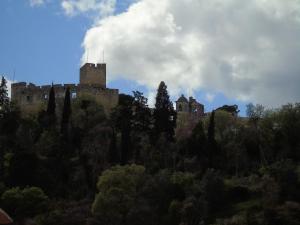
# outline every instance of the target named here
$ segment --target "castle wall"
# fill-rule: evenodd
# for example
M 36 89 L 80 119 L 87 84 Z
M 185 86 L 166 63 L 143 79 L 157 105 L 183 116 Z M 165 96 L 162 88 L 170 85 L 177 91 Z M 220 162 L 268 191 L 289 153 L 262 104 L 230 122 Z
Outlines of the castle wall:
M 117 106 L 119 99 L 119 93 L 118 89 L 114 89 L 102 88 L 98 86 L 83 85 L 81 84 L 79 85 L 78 86 L 77 91 L 79 96 L 84 95 L 89 95 L 95 98 L 96 102 L 102 105 L 103 106 L 106 113 L 109 114 L 114 107 Z
M 70 87 L 71 96 L 72 100 L 83 95 L 90 95 L 95 98 L 98 103 L 102 105 L 107 115 L 110 113 L 111 109 L 118 105 L 119 93 L 117 89 L 110 89 L 106 88 L 106 64 L 97 64 L 87 63 L 80 68 L 80 84 L 63 84 L 65 85 L 57 84 L 53 84 L 55 92 L 56 102 L 59 110 L 63 104 L 63 102 L 65 95 L 66 89 Z M 51 87 L 51 85 L 37 86 L 31 83 L 20 82 L 12 84 L 12 100 L 16 102 L 20 106 L 21 110 L 25 112 L 36 113 L 42 109 L 46 109 L 47 104 Z
M 112 108 L 118 105 L 119 94 L 117 89 L 112 89 L 104 88 L 99 85 L 83 85 L 67 84 L 63 85 L 59 84 L 54 84 L 53 87 L 54 87 L 56 100 L 57 105 L 62 105 L 65 95 L 66 90 L 69 86 L 70 89 L 72 101 L 73 100 L 83 95 L 90 95 L 94 97 L 97 102 L 103 106 L 106 113 L 109 114 Z M 42 109 L 46 109 L 47 104 L 51 85 L 39 86 L 32 84 L 27 84 L 24 82 L 12 84 L 12 99 L 20 106 L 21 110 L 25 112 L 36 113 Z

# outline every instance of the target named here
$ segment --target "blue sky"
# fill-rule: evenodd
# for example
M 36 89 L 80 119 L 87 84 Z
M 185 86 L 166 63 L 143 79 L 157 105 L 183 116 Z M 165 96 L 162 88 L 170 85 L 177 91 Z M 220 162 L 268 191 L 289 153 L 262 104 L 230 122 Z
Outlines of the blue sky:
M 12 80 L 32 82 L 39 85 L 52 83 L 79 83 L 79 68 L 86 57 L 88 47 L 96 50 L 90 54 L 91 62 L 97 62 L 97 54 L 104 48 L 107 55 L 109 87 L 120 89 L 120 92 L 129 93 L 134 90 L 140 90 L 147 96 L 153 96 L 160 80 L 165 80 L 174 101 L 182 92 L 186 95 L 193 94 L 196 99 L 204 104 L 207 111 L 225 104 L 238 104 L 243 116 L 245 112 L 245 105 L 250 102 L 259 103 L 272 107 L 299 99 L 297 83 L 299 79 L 299 67 L 291 58 L 300 52 L 299 41 L 285 39 L 277 25 L 289 22 L 289 35 L 297 35 L 299 20 L 290 22 L 288 7 L 295 8 L 291 0 L 287 0 L 282 16 L 271 24 L 270 19 L 274 17 L 268 12 L 275 7 L 282 8 L 278 0 L 260 1 L 255 1 L 255 12 L 248 11 L 250 7 L 240 8 L 250 15 L 258 15 L 256 19 L 244 19 L 252 30 L 238 30 L 246 27 L 236 18 L 229 18 L 234 15 L 230 9 L 240 4 L 237 0 L 224 2 L 217 10 L 208 3 L 200 7 L 199 1 L 191 0 L 189 5 L 183 5 L 182 1 L 163 0 L 159 2 L 147 0 L 132 1 L 127 0 L 40 0 L 0 0 L 0 73 Z M 294 68 L 283 76 L 272 71 L 275 67 L 279 71 L 286 69 L 279 67 L 285 63 L 286 68 Z M 274 56 L 274 51 L 282 56 L 283 63 L 278 63 L 279 58 Z M 273 47 L 277 42 L 282 44 L 281 48 Z M 201 17 L 193 25 L 193 21 L 197 19 L 196 15 Z M 271 16 L 265 22 L 263 16 Z M 253 48 L 257 48 L 256 54 L 252 53 Z M 113 9 L 105 7 L 109 4 L 113 6 Z M 237 35 L 232 35 L 235 30 L 239 31 Z M 287 89 L 288 84 L 286 80 L 293 86 Z M 214 0 L 215 6 L 220 1 Z M 222 28 L 222 33 L 216 33 Z M 296 10 L 293 15 L 300 13 Z M 276 96 L 277 91 L 282 94 Z M 189 22 L 189 17 L 194 20 Z M 228 27 L 230 32 L 223 27 Z M 272 78 L 272 82 L 266 79 Z M 250 40 L 255 39 L 253 44 Z

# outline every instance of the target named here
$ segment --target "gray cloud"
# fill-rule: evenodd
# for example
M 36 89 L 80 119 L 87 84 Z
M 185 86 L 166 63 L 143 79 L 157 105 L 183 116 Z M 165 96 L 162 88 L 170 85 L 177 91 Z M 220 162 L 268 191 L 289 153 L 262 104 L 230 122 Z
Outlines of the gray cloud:
M 125 13 L 100 19 L 87 31 L 83 43 L 85 52 L 82 58 L 83 64 L 89 53 L 89 60 L 93 62 L 102 61 L 102 51 L 104 50 L 111 79 L 123 78 L 133 80 L 148 87 L 151 96 L 161 80 L 165 80 L 172 95 L 177 95 L 181 92 L 190 94 L 198 90 L 206 90 L 211 97 L 214 93 L 221 92 L 226 96 L 237 100 L 258 102 L 270 106 L 277 106 L 284 103 L 299 101 L 300 95 L 298 88 L 300 81 L 300 64 L 297 60 L 300 54 L 300 0 L 251 0 L 247 1 L 233 0 L 141 0 L 133 4 Z

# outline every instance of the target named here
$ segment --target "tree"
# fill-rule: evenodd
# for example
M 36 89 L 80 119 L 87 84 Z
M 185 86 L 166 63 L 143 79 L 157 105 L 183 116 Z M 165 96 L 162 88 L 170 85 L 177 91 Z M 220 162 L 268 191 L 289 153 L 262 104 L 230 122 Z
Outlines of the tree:
M 110 224 L 114 225 L 123 224 L 127 224 L 129 213 L 136 204 L 136 199 L 138 191 L 141 187 L 141 183 L 143 179 L 145 172 L 145 167 L 136 165 L 132 164 L 134 165 L 116 166 L 103 172 L 103 173 L 99 178 L 97 185 L 99 192 L 96 196 L 92 207 L 92 211 L 95 216 L 104 224 Z
M 163 81 L 162 81 L 159 86 L 157 91 L 155 107 L 154 116 L 154 123 L 155 135 L 158 136 L 162 134 L 165 134 L 168 141 L 174 141 L 174 137 L 176 124 L 176 116 L 177 116 L 172 103 L 168 94 L 167 87 Z
M 0 116 L 6 111 L 9 103 L 8 93 L 7 86 L 7 82 L 3 75 L 2 78 L 0 86 Z
M 132 127 L 133 109 L 133 105 L 134 99 L 131 95 L 120 94 L 119 97 L 119 105 L 117 106 L 112 114 L 112 121 L 114 125 L 121 133 L 121 152 L 120 156 L 122 165 L 126 164 L 128 162 L 130 153 L 129 151 L 131 148 L 131 135 Z
M 132 133 L 131 131 L 132 146 L 131 148 L 134 162 L 137 163 L 142 163 L 145 159 L 145 157 L 143 157 L 143 150 L 147 145 L 150 140 L 151 135 L 152 123 L 152 116 L 151 111 L 147 104 L 148 99 L 144 97 L 142 93 L 138 91 L 134 91 L 133 94 L 134 97 L 133 102 L 133 109 L 132 113 L 133 113 L 131 121 Z
M 49 93 L 49 98 L 48 102 L 47 113 L 50 115 L 55 115 L 56 104 L 55 99 L 55 94 L 54 87 L 52 86 Z
M 113 129 L 112 128 L 112 132 L 109 148 L 109 163 L 112 165 L 114 165 L 118 163 L 119 161 L 119 157 L 117 149 L 116 136 L 115 130 Z
M 134 130 L 140 132 L 149 132 L 151 124 L 151 112 L 147 104 L 148 101 L 149 100 L 142 95 L 144 94 L 138 91 L 134 91 L 133 93 L 134 99 L 133 103 L 134 113 L 133 111 L 132 125 Z
M 215 111 L 213 110 L 210 116 L 210 120 L 209 123 L 207 136 L 208 146 L 208 151 L 209 167 L 211 167 L 213 166 L 214 156 L 216 155 L 217 145 L 215 138 Z
M 205 150 L 206 142 L 207 142 L 205 133 L 204 131 L 203 122 L 200 120 L 197 124 L 192 131 L 191 138 L 190 136 L 189 143 L 189 154 L 192 156 L 197 156 L 199 160 L 200 158 L 202 161 L 205 156 L 204 152 Z
M 39 116 L 39 120 L 42 127 L 43 128 L 51 128 L 55 127 L 56 121 L 56 108 L 55 93 L 53 85 L 50 90 L 49 95 L 48 104 L 46 112 L 44 111 L 40 112 Z
M 258 120 L 263 116 L 265 109 L 262 105 L 258 104 L 254 105 L 252 103 L 248 103 L 250 104 L 246 105 L 246 114 L 250 121 L 254 122 L 255 125 L 257 125 Z
M 71 113 L 71 104 L 70 91 L 69 87 L 68 87 L 65 93 L 65 97 L 64 102 L 63 111 L 61 125 L 61 131 L 63 134 L 67 134 L 68 132 L 69 124 Z
M 15 220 L 20 222 L 24 221 L 24 219 L 28 218 L 33 217 L 41 213 L 46 212 L 49 202 L 48 198 L 43 191 L 43 190 L 37 187 L 29 187 L 22 189 L 17 187 L 15 188 L 9 189 L 2 194 L 1 199 L 3 206 L 7 211 Z

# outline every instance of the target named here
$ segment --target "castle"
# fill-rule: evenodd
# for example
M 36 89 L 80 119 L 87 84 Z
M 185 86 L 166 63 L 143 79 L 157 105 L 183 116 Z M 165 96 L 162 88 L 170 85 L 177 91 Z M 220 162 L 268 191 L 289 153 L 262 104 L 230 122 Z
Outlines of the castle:
M 188 114 L 196 118 L 199 118 L 204 116 L 204 105 L 196 101 L 197 100 L 192 97 L 189 97 L 189 101 L 184 95 L 180 95 L 182 96 L 176 101 L 176 109 L 177 113 L 182 114 Z
M 80 69 L 80 83 L 76 85 L 77 84 L 53 84 L 57 101 L 58 103 L 62 101 L 65 95 L 66 88 L 69 88 L 71 93 L 71 98 L 75 99 L 79 96 L 88 95 L 94 97 L 97 102 L 103 106 L 106 113 L 108 114 L 111 110 L 114 107 L 118 104 L 119 96 L 119 89 L 110 89 L 106 87 L 106 64 L 99 64 L 85 63 Z M 51 85 L 37 86 L 31 83 L 27 84 L 26 82 L 20 82 L 12 84 L 11 89 L 11 96 L 12 100 L 16 102 L 20 107 L 22 111 L 27 112 L 36 112 L 46 106 Z
M 188 100 L 184 95 L 181 95 L 176 102 L 177 120 L 176 136 L 179 137 L 188 137 L 191 133 L 196 124 L 200 121 L 199 120 L 205 116 L 204 109 L 204 105 L 196 101 L 197 100 L 190 96 Z
M 71 93 L 71 98 L 73 100 L 80 96 L 87 95 L 94 97 L 97 102 L 103 106 L 105 111 L 107 114 L 118 104 L 119 96 L 119 89 L 110 89 L 106 87 L 106 64 L 99 64 L 85 63 L 80 69 L 80 80 L 79 84 L 53 84 L 55 92 L 56 101 L 58 104 L 62 104 L 65 94 L 66 89 L 69 88 Z M 32 83 L 27 84 L 26 82 L 20 82 L 18 83 L 13 83 L 11 87 L 11 99 L 20 106 L 21 111 L 26 112 L 33 113 L 37 112 L 45 107 L 48 101 L 48 98 L 51 85 L 38 86 Z M 184 121 L 188 118 L 189 119 L 197 120 L 204 116 L 204 105 L 199 103 L 193 98 L 189 96 L 189 100 L 182 95 L 176 102 L 176 109 L 179 121 Z

